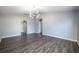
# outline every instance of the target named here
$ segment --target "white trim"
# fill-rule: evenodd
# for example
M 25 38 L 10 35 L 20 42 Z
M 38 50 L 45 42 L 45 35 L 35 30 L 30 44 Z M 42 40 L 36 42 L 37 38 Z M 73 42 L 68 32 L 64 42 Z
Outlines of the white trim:
M 74 39 L 64 38 L 58 36 L 54 36 L 47 34 L 42 34 L 45 35 L 53 37 L 56 37 L 62 39 L 71 41 L 75 42 L 79 42 L 78 41 Z
M 63 37 L 53 36 L 48 34 L 44 34 L 42 35 L 52 36 L 50 37 L 55 37 L 66 40 L 73 41 L 78 43 L 78 41 L 74 39 L 62 38 Z M 20 36 L 22 34 L 18 34 L 14 35 L 4 36 L 0 37 L 0 43 L 2 39 L 2 38 L 6 38 L 16 36 Z M 33 33 L 28 33 L 31 34 Z
M 22 34 L 18 34 L 14 35 L 2 36 L 0 39 L 5 38 L 16 36 L 20 36 Z

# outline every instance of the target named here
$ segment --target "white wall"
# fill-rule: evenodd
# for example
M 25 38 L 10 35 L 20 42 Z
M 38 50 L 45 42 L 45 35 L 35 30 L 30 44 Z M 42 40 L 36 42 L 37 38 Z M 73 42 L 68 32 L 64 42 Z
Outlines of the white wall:
M 17 16 L 12 16 L 8 15 L 10 16 L 0 16 L 0 37 L 3 37 L 1 38 L 11 36 L 20 35 L 21 31 L 21 25 L 20 27 L 21 23 L 20 25 L 21 18 Z
M 75 16 L 76 18 L 75 17 L 77 28 L 77 37 L 79 41 L 79 10 Z
M 34 21 L 29 18 L 28 15 L 23 16 L 25 15 L 18 15 L 20 16 L 14 15 L 10 15 L 4 16 L 6 15 L 0 15 L 0 38 L 3 38 L 13 36 L 21 35 L 21 32 L 23 32 L 22 21 L 25 20 L 27 21 L 27 31 L 26 29 L 27 33 L 27 34 L 34 33 L 35 33 L 35 25 Z
M 36 28 L 35 25 L 36 25 L 35 22 L 36 24 L 35 20 L 33 20 L 28 16 L 30 15 L 23 15 L 23 19 L 27 21 L 27 34 L 35 33 L 36 32 Z
M 53 13 L 54 12 L 50 13 L 42 14 L 43 22 L 43 34 L 46 35 L 54 37 L 56 37 L 64 39 L 76 41 L 75 36 L 74 38 L 74 33 L 73 28 L 74 28 L 73 24 L 74 26 L 73 21 L 73 17 L 72 12 L 61 12 Z
M 78 12 L 76 20 L 77 19 L 76 23 L 77 21 L 77 34 L 78 46 L 79 44 L 79 10 Z
M 74 11 L 74 18 L 75 30 L 75 36 L 77 40 L 79 46 L 79 11 Z

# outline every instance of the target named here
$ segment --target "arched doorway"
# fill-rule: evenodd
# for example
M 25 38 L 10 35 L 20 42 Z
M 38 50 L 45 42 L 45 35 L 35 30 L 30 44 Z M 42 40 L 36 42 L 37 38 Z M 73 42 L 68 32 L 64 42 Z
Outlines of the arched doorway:
M 24 36 L 28 35 L 27 34 L 27 22 L 28 21 L 24 20 L 22 22 L 22 31 L 21 35 Z

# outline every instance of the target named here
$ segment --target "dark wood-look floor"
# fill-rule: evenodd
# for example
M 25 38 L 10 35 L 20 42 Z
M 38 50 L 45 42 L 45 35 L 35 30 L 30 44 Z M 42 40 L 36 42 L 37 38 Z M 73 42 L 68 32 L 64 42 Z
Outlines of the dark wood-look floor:
M 42 36 L 42 37 L 38 34 L 29 34 L 31 35 L 23 36 L 19 36 L 13 37 L 2 39 L 2 42 L 0 44 L 0 52 L 3 53 L 3 52 L 6 53 L 78 53 L 79 52 L 79 48 L 76 42 L 73 42 L 61 39 L 47 36 Z

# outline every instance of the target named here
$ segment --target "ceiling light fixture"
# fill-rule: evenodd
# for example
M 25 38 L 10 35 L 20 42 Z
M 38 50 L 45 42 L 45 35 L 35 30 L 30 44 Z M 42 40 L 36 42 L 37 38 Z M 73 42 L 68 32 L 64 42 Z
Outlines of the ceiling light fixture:
M 36 6 L 28 6 L 27 9 L 29 11 L 29 15 L 31 19 L 35 19 L 39 18 L 40 14 L 39 8 Z

